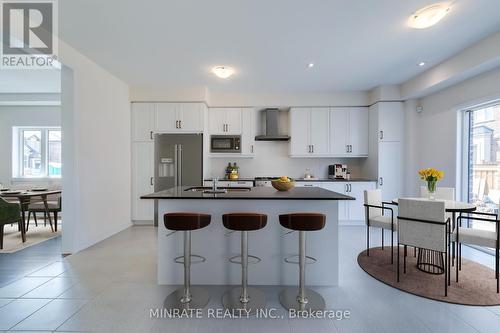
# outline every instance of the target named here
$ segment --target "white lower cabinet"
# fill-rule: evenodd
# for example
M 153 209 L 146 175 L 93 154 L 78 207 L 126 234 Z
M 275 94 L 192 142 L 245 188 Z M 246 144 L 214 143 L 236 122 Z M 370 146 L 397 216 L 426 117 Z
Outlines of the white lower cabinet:
M 365 217 L 364 212 L 364 191 L 367 190 L 376 188 L 376 182 L 323 182 L 325 183 L 320 183 L 322 188 L 350 196 L 355 198 L 355 200 L 343 201 L 339 201 L 339 221 L 363 221 Z
M 153 200 L 144 200 L 140 199 L 140 196 L 154 192 L 154 186 L 153 182 L 154 172 L 154 142 L 134 142 L 132 145 L 132 221 L 153 221 L 154 217 L 154 204 Z

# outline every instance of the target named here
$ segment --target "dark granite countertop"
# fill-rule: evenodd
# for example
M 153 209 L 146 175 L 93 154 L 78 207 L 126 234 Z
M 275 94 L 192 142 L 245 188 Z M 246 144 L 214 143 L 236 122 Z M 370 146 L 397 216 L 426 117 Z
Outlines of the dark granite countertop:
M 194 187 L 185 186 L 177 187 L 147 195 L 141 196 L 141 199 L 209 199 L 264 200 L 356 200 L 352 197 L 348 196 L 342 194 L 317 187 L 313 188 L 296 187 L 288 191 L 280 192 L 271 187 L 254 187 L 249 190 L 242 188 L 228 188 L 228 192 L 218 194 L 204 193 L 200 191 L 193 191 L 187 190 Z
M 360 178 L 351 178 L 350 180 L 342 179 L 319 178 L 308 179 L 302 178 L 301 178 L 293 178 L 295 181 L 300 182 L 374 182 L 378 181 L 374 179 Z M 220 178 L 219 181 L 255 181 L 255 178 L 248 178 L 230 179 Z M 212 181 L 212 178 L 207 178 L 209 179 L 204 179 L 204 181 Z

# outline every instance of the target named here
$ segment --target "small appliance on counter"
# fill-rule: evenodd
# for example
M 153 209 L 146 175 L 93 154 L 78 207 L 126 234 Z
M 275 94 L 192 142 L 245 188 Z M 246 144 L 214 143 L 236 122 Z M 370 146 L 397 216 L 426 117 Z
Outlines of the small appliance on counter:
M 344 164 L 332 164 L 334 165 L 329 165 L 328 170 L 328 177 L 331 179 L 347 179 L 347 173 L 348 175 L 347 166 Z

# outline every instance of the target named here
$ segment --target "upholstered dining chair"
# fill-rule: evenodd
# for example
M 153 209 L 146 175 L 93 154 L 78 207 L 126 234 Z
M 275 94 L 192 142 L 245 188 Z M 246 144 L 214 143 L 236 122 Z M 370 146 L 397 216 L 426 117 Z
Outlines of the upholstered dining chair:
M 55 195 L 51 195 L 47 197 L 48 212 L 54 214 L 54 223 L 55 229 L 57 232 L 58 215 L 61 211 L 62 203 L 62 198 L 60 194 Z M 38 201 L 28 204 L 28 216 L 26 224 L 26 229 L 27 231 L 30 220 L 31 213 L 34 216 L 35 226 L 37 226 L 37 218 L 36 213 L 44 213 L 44 225 L 46 225 L 48 216 L 46 216 L 46 211 L 45 206 L 43 201 Z
M 0 249 L 3 249 L 3 245 L 4 227 L 7 224 L 18 223 L 20 231 L 24 230 L 21 227 L 20 207 L 18 203 L 11 203 L 7 201 L 0 197 Z
M 455 200 L 455 190 L 454 188 L 446 187 L 436 187 L 436 191 L 434 197 L 439 200 L 451 200 L 451 201 Z M 430 195 L 429 194 L 427 186 L 421 186 L 420 189 L 420 197 L 426 198 Z
M 450 267 L 449 248 L 450 244 L 449 241 L 450 219 L 445 219 L 445 203 L 442 201 L 430 201 L 414 199 L 398 199 L 399 210 L 398 217 L 398 236 L 397 259 L 397 281 L 400 282 L 400 261 L 399 259 L 400 245 L 404 245 L 404 273 L 406 273 L 406 250 L 407 246 L 412 246 L 418 248 L 437 252 L 442 257 L 444 255 L 443 263 L 445 291 L 445 296 L 447 296 L 448 278 Z
M 457 226 L 451 236 L 451 239 L 456 242 L 456 252 L 458 257 L 456 271 L 456 282 L 458 282 L 459 270 L 461 270 L 461 244 L 467 244 L 491 248 L 495 249 L 495 273 L 497 293 L 500 293 L 499 272 L 499 257 L 500 235 L 500 218 L 499 214 L 478 212 L 472 212 L 457 218 Z M 466 226 L 462 226 L 464 221 L 480 221 L 494 223 L 495 225 L 494 231 L 485 230 L 470 228 L 468 222 Z
M 394 231 L 397 231 L 397 220 L 394 219 L 394 212 L 392 208 L 385 205 L 392 205 L 392 203 L 382 201 L 382 194 L 380 189 L 375 190 L 365 190 L 364 193 L 365 220 L 367 229 L 367 256 L 369 256 L 370 240 L 369 242 L 370 232 L 370 227 L 376 227 L 381 229 L 382 245 L 382 251 L 384 248 L 384 230 L 391 230 L 391 264 L 393 263 L 394 249 L 393 250 Z M 389 213 L 391 214 L 384 214 Z

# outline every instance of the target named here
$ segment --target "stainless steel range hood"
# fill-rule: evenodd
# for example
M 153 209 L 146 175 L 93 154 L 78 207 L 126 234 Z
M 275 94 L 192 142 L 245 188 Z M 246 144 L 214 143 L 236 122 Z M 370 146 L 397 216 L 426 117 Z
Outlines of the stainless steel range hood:
M 264 110 L 265 114 L 265 135 L 259 135 L 255 137 L 255 140 L 260 141 L 286 141 L 290 140 L 290 136 L 286 135 L 279 135 L 279 123 L 278 125 L 279 118 L 279 108 L 269 108 Z

